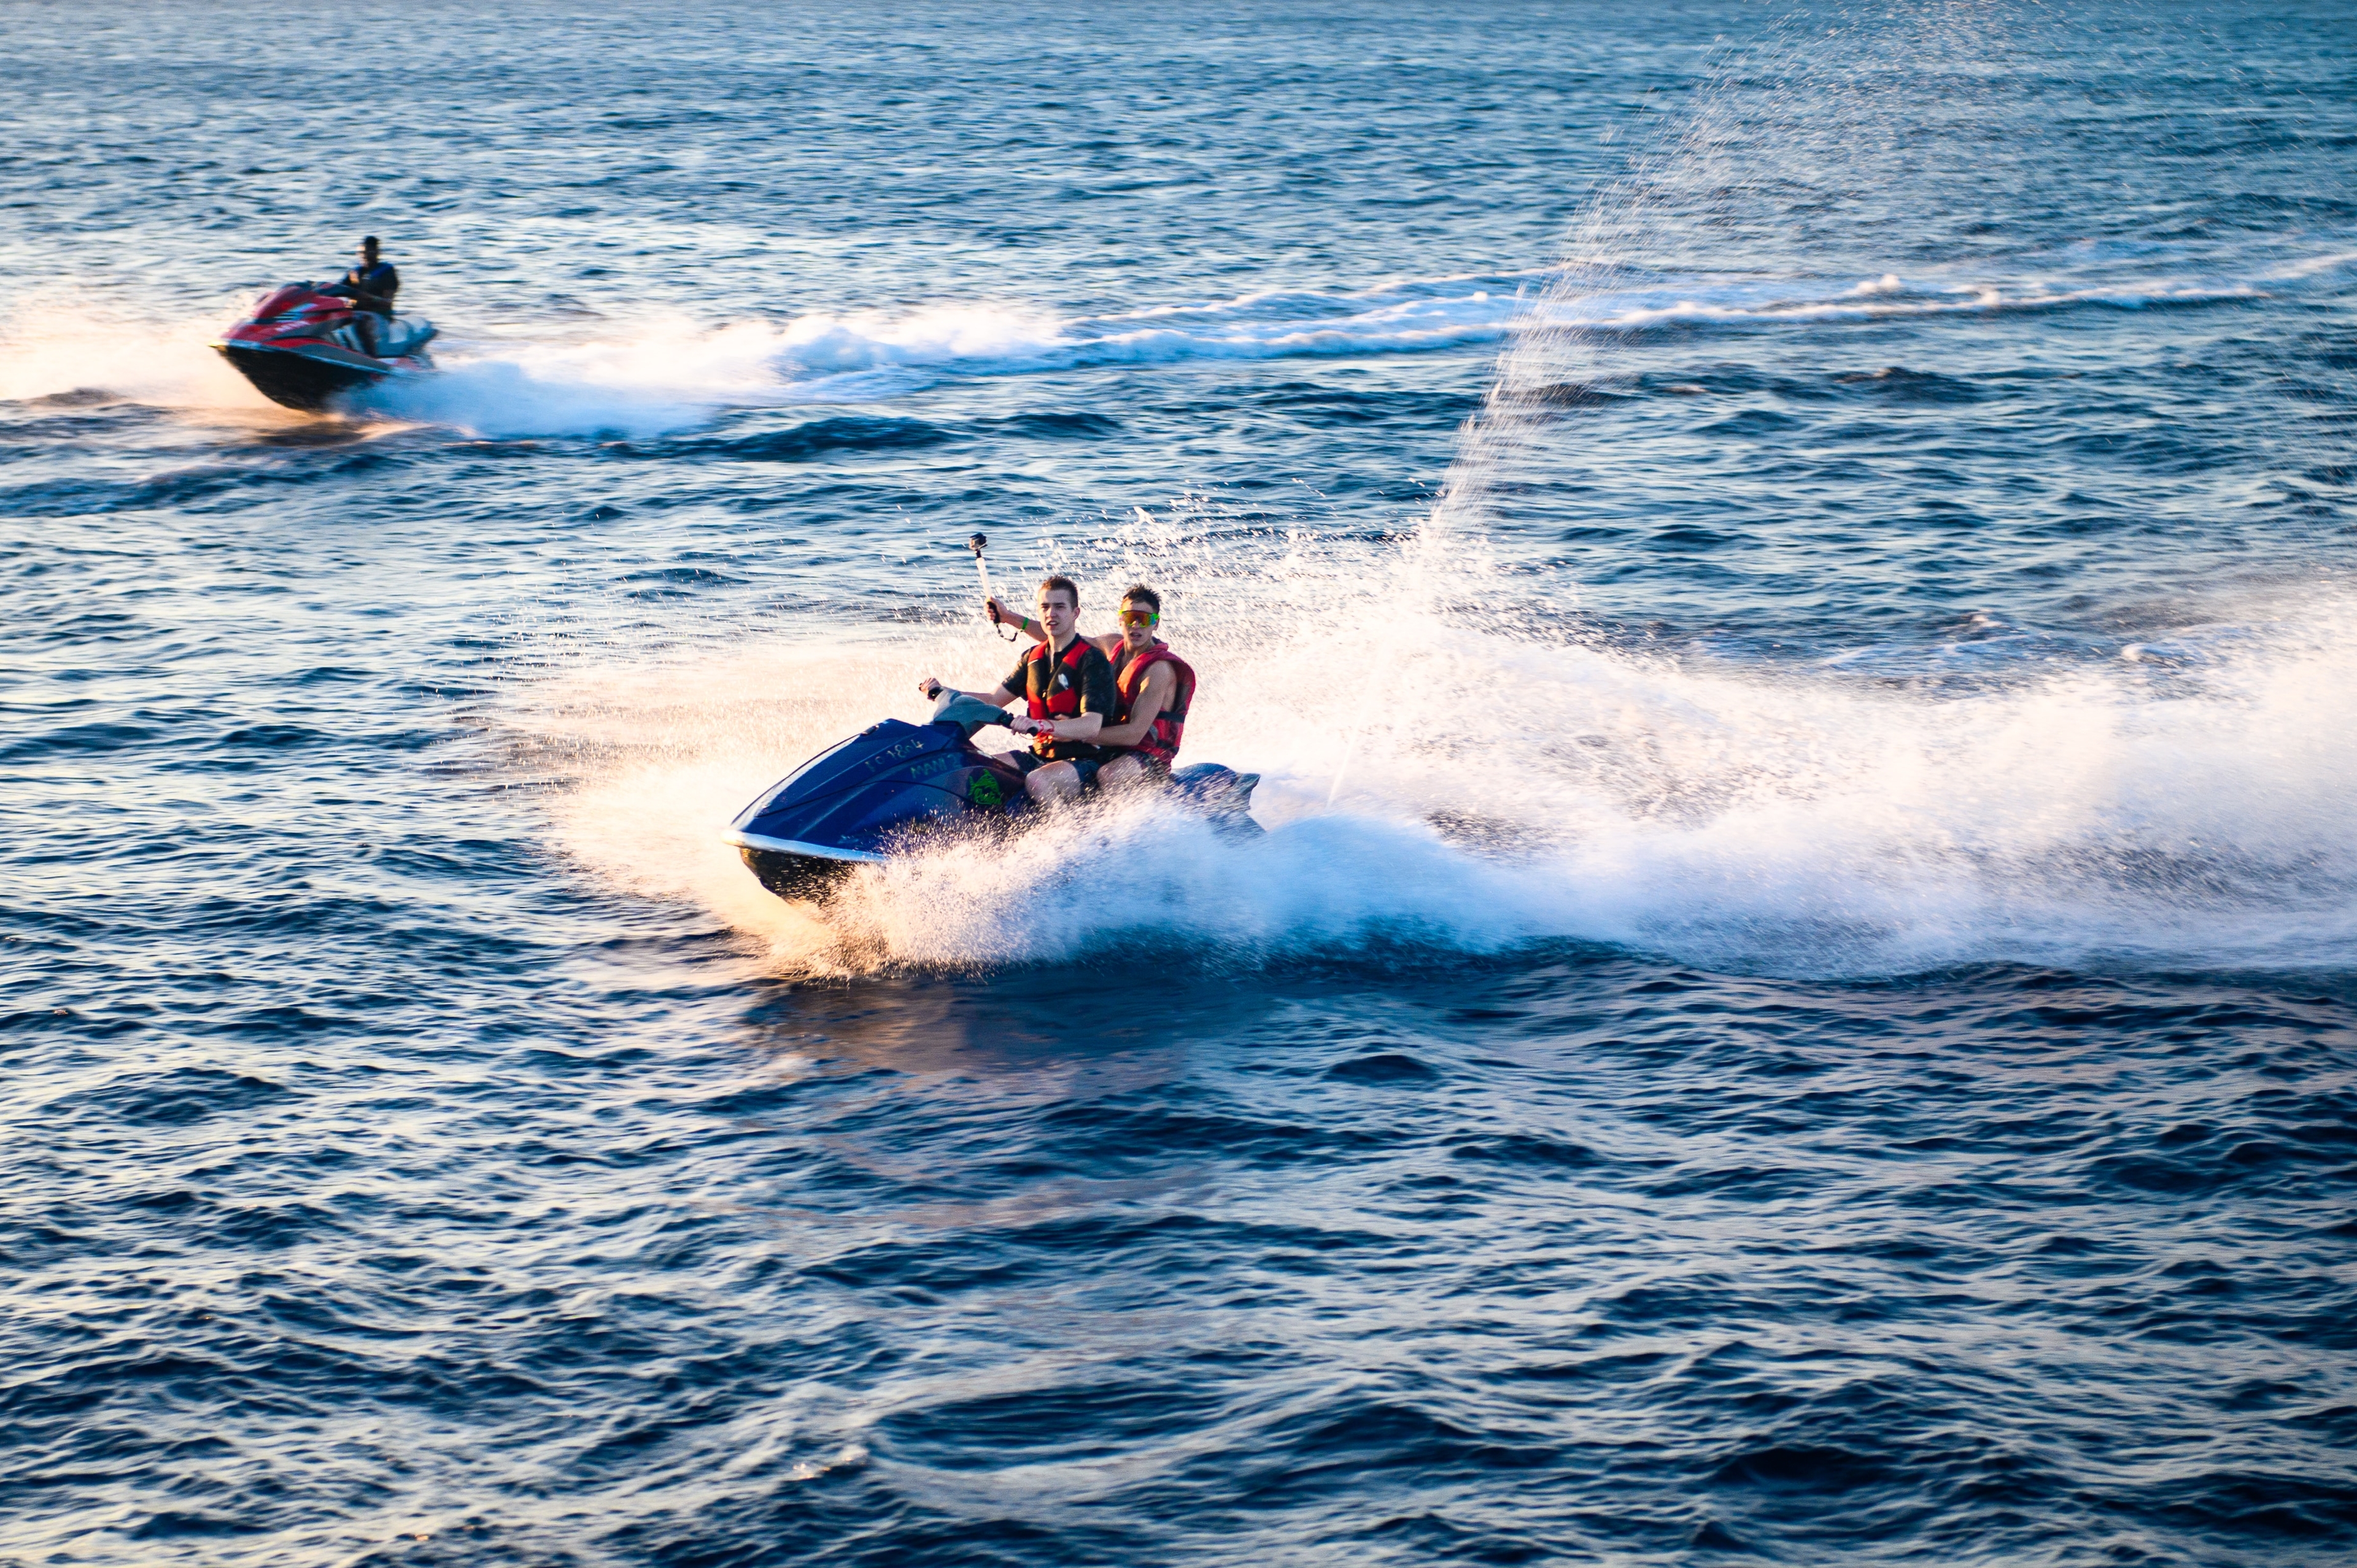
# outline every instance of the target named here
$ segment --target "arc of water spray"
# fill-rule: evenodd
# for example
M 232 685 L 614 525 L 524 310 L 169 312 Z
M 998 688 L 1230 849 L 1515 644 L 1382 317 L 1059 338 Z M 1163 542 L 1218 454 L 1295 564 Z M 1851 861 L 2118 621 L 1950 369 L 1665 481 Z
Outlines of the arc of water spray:
M 1579 294 L 1598 292 L 1622 264 L 1610 242 L 1616 220 L 1624 227 L 1645 209 L 1661 169 L 1708 142 L 1717 97 L 1738 66 L 1792 27 L 1792 16 L 1772 23 L 1763 38 L 1745 47 L 1718 37 L 1697 84 L 1697 102 L 1675 127 L 1662 126 L 1631 153 L 1624 173 L 1592 192 L 1549 282 L 1532 298 L 1518 285 L 1507 338 L 1481 407 L 1460 426 L 1458 454 L 1429 513 L 1415 531 L 1415 550 L 1402 569 L 1433 557 L 1457 519 L 1480 507 L 1487 481 L 1515 448 L 1531 439 L 1522 413 L 1512 405 L 1515 392 L 1544 374 L 1545 357 L 1573 334 L 1553 324 L 1552 310 Z M 1332 808 L 1351 766 L 1377 693 L 1387 690 L 1401 656 L 1402 639 L 1391 639 L 1380 669 L 1366 688 L 1347 736 L 1344 757 L 1329 789 L 1327 806 Z M 1649 87 L 1631 123 L 1649 124 L 1654 90 Z
M 1359 703 L 1346 734 L 1345 752 L 1329 788 L 1326 807 L 1331 809 L 1355 759 L 1355 753 L 1379 693 L 1387 692 L 1402 657 L 1403 639 L 1397 636 L 1387 638 L 1380 662 L 1361 690 Z M 1414 547 L 1402 567 L 1412 566 L 1418 558 L 1427 558 L 1440 539 L 1439 526 L 1452 494 L 1445 489 L 1428 515 L 1416 526 Z M 1470 435 L 1472 421 L 1469 418 L 1464 433 Z
M 1351 766 L 1377 694 L 1387 690 L 1401 658 L 1402 639 L 1387 639 L 1380 666 L 1363 690 L 1346 737 L 1344 757 L 1336 771 L 1326 803 L 1329 810 L 1335 803 Z M 1415 530 L 1415 544 L 1409 559 L 1402 564 L 1412 566 L 1416 558 L 1429 558 L 1445 535 L 1447 521 L 1462 509 L 1462 498 L 1467 488 L 1463 476 L 1453 471 L 1429 512 Z M 1459 432 L 1460 451 L 1474 450 L 1481 431 L 1480 413 L 1469 416 Z M 1526 303 L 1526 285 L 1517 285 L 1509 335 L 1518 332 L 1531 307 Z M 1502 358 L 1500 371 L 1485 400 L 1485 405 L 1496 403 L 1502 394 L 1504 373 Z

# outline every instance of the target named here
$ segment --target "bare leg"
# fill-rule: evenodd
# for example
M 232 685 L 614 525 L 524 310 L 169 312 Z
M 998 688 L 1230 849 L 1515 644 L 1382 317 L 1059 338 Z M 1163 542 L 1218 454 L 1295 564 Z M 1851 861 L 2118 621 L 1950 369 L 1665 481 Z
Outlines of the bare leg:
M 1100 789 L 1120 789 L 1144 782 L 1147 777 L 1147 768 L 1135 753 L 1126 752 L 1103 764 L 1098 775 Z
M 1036 802 L 1049 803 L 1074 799 L 1081 793 L 1082 785 L 1077 770 L 1068 762 L 1052 762 L 1033 770 L 1026 779 L 1026 790 Z

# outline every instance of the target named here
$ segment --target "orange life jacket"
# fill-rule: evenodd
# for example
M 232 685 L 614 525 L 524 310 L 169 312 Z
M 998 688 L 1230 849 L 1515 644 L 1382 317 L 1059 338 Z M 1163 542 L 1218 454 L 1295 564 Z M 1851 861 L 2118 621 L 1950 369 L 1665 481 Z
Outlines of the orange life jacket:
M 1178 751 L 1196 684 L 1195 671 L 1165 644 L 1158 641 L 1143 652 L 1132 654 L 1125 641 L 1117 651 L 1114 665 L 1119 710 L 1114 724 L 1125 725 L 1132 721 L 1132 709 L 1153 663 L 1171 664 L 1175 679 L 1173 693 L 1149 729 L 1130 749 L 1168 767 Z

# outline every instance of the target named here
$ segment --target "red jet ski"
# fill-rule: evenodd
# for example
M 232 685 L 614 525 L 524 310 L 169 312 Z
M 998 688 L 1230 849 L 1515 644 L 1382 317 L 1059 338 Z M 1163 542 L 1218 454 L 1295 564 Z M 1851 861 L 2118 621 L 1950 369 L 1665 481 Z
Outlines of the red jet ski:
M 378 316 L 362 324 L 351 302 L 307 281 L 282 285 L 259 299 L 249 315 L 212 345 L 265 396 L 285 407 L 323 413 L 339 396 L 403 378 L 433 373 L 435 367 L 425 348 L 436 330 L 429 322 Z M 366 327 L 374 327 L 373 354 Z

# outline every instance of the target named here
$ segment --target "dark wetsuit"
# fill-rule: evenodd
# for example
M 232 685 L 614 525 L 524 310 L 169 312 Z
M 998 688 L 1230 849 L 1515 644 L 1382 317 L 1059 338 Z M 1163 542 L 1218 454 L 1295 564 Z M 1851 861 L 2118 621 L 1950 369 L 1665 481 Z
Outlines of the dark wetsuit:
M 390 317 L 394 314 L 393 301 L 400 286 L 399 274 L 391 263 L 380 260 L 372 264 L 355 265 L 339 283 L 326 291 L 350 297 L 358 308 Z
M 382 261 L 354 266 L 339 282 L 320 292 L 350 298 L 357 311 L 355 322 L 364 350 L 372 355 L 379 353 L 382 334 L 394 313 L 393 300 L 401 285 L 397 272 L 389 263 Z

